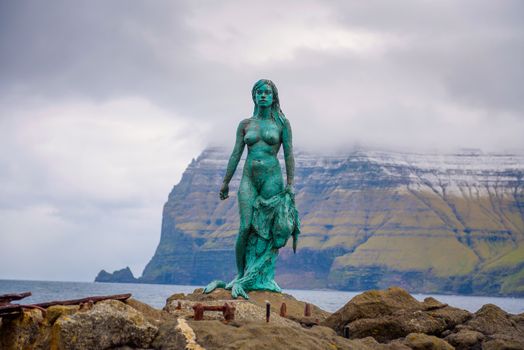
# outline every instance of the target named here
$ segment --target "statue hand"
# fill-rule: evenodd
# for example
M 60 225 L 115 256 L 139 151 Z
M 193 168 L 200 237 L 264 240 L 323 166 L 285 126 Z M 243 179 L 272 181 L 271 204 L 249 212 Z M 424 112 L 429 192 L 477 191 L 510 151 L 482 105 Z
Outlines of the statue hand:
M 222 187 L 221 187 L 219 195 L 221 200 L 224 200 L 228 198 L 229 187 L 227 183 L 223 183 Z

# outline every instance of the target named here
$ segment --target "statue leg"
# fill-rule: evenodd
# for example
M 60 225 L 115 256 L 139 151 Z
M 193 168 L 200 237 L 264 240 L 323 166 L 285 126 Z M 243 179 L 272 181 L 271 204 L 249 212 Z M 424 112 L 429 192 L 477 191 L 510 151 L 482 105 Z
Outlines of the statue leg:
M 237 278 L 241 278 L 243 276 L 245 268 L 245 261 L 247 242 L 249 235 L 250 234 L 254 200 L 258 194 L 249 177 L 243 176 L 238 193 L 238 199 L 240 218 L 240 227 L 235 247 L 236 259 L 238 274 Z

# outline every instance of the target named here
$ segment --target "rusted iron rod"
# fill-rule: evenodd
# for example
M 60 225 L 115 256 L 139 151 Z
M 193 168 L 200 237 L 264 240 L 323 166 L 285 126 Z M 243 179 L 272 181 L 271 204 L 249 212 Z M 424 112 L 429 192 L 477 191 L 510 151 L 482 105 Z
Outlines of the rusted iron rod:
M 22 307 L 21 305 L 13 304 L 6 304 L 8 305 L 4 305 L 0 306 L 0 315 L 2 314 L 6 314 L 20 312 L 22 311 Z
M 287 307 L 284 301 L 281 305 L 280 312 L 280 316 L 282 317 L 286 317 L 287 315 Z
M 0 295 L 0 305 L 6 303 L 8 303 L 15 300 L 19 300 L 23 299 L 32 295 L 32 293 L 30 292 L 24 292 L 22 293 L 16 293 L 6 294 Z
M 224 306 L 223 316 L 226 321 L 230 321 L 234 320 L 234 317 L 236 308 L 234 306 L 230 306 L 228 303 L 225 303 Z
M 96 302 L 106 300 L 118 300 L 122 301 L 126 300 L 130 298 L 132 294 L 128 293 L 126 294 L 122 294 L 103 296 L 92 296 L 79 299 L 66 300 L 58 301 L 53 301 L 41 303 L 34 304 L 34 306 L 45 308 L 56 305 L 77 305 L 83 303 L 90 302 L 88 301 Z
M 203 307 L 204 311 L 222 311 L 224 310 L 224 306 L 211 305 L 211 306 L 204 305 Z
M 204 307 L 201 303 L 197 303 L 197 304 L 193 306 L 194 312 L 194 320 L 197 321 L 203 320 L 204 311 Z
M 227 303 L 222 306 L 215 306 L 217 305 L 207 306 L 200 304 L 202 303 L 198 303 L 193 306 L 194 314 L 194 320 L 196 321 L 203 320 L 204 311 L 218 311 L 222 312 L 225 320 L 228 321 L 234 320 L 235 307 L 231 306 Z
M 8 302 L 6 303 L 0 304 L 0 315 L 4 315 L 20 313 L 25 309 L 38 309 L 44 312 L 46 311 L 45 309 L 51 306 L 56 305 L 74 305 L 86 303 L 91 302 L 96 302 L 106 300 L 118 300 L 122 301 L 126 300 L 131 297 L 130 293 L 126 294 L 122 294 L 105 296 L 92 296 L 84 298 L 78 299 L 55 301 L 41 303 L 35 304 L 12 304 Z M 31 295 L 31 292 L 26 292 L 24 293 L 16 294 L 12 294 L 2 295 L 5 299 L 3 300 L 19 300 Z M 14 297 L 16 299 L 11 299 Z
M 308 317 L 311 316 L 311 305 L 308 303 L 306 303 L 305 306 L 304 316 Z

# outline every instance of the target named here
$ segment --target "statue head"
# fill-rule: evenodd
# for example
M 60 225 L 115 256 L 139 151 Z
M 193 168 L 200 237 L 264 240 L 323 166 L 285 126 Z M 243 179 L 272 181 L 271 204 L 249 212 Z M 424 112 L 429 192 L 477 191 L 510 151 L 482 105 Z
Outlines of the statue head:
M 269 108 L 269 102 L 272 111 L 271 115 L 277 122 L 283 123 L 285 116 L 282 111 L 280 107 L 280 103 L 279 99 L 278 90 L 275 84 L 271 80 L 265 79 L 261 79 L 255 83 L 252 89 L 252 98 L 255 105 L 254 108 L 254 115 L 257 115 L 260 107 L 265 107 L 262 101 L 267 101 Z M 264 99 L 259 97 L 261 96 L 256 93 L 266 89 L 270 87 L 272 94 Z

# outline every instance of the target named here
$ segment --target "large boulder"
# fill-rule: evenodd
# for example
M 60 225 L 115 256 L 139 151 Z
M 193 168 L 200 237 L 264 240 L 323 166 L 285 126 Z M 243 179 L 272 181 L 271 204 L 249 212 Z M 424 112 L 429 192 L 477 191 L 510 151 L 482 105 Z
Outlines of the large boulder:
M 497 306 L 492 304 L 485 305 L 474 314 L 472 319 L 463 325 L 467 328 L 478 331 L 486 335 L 486 339 L 482 345 L 482 349 L 524 349 L 524 325 L 520 321 L 520 317 L 508 314 Z
M 510 335 L 514 334 L 518 334 L 517 323 L 512 320 L 508 314 L 497 306 L 492 304 L 486 304 L 474 314 L 473 318 L 465 324 L 470 328 L 486 335 L 501 334 L 506 334 Z
M 430 316 L 426 313 L 420 311 L 410 312 L 403 312 L 397 311 L 395 314 L 382 317 L 370 318 L 364 318 L 356 320 L 348 324 L 349 335 L 351 339 L 356 339 L 371 336 L 380 342 L 387 342 L 407 335 L 411 333 L 440 334 L 446 329 L 446 324 L 444 320 Z
M 52 344 L 59 349 L 104 349 L 121 346 L 128 346 L 142 348 L 148 347 L 157 333 L 158 329 L 146 320 L 142 314 L 132 307 L 122 302 L 114 300 L 107 300 L 96 303 L 90 310 L 82 312 L 78 312 L 71 315 L 63 315 L 58 318 L 54 324 L 52 330 Z
M 448 332 L 471 318 L 471 314 L 467 311 L 448 306 L 433 298 L 426 298 L 423 302 L 419 302 L 406 291 L 400 288 L 394 287 L 385 290 L 372 290 L 356 296 L 340 309 L 325 320 L 322 325 L 332 328 L 340 335 L 344 334 L 345 326 L 351 339 L 356 339 L 370 336 L 383 343 L 407 336 L 411 333 L 421 333 L 440 336 L 447 331 Z
M 2 318 L 0 326 L 0 349 L 26 349 L 37 348 L 35 345 L 38 341 L 40 337 L 40 327 L 44 322 L 44 318 L 42 312 L 36 309 L 26 310 L 17 316 L 8 318 Z
M 486 304 L 480 309 L 465 323 L 457 325 L 451 334 L 447 335 L 446 340 L 458 349 L 491 349 L 495 350 L 502 349 L 524 349 L 524 327 L 520 315 L 512 315 L 508 314 L 497 306 L 490 304 Z
M 365 292 L 356 296 L 352 299 L 340 309 L 327 318 L 322 324 L 335 330 L 338 334 L 343 334 L 343 328 L 348 324 L 358 319 L 369 318 L 375 318 L 390 315 L 401 310 L 412 311 L 421 310 L 424 306 L 414 298 L 405 290 L 397 287 L 393 287 L 386 290 L 373 290 Z

